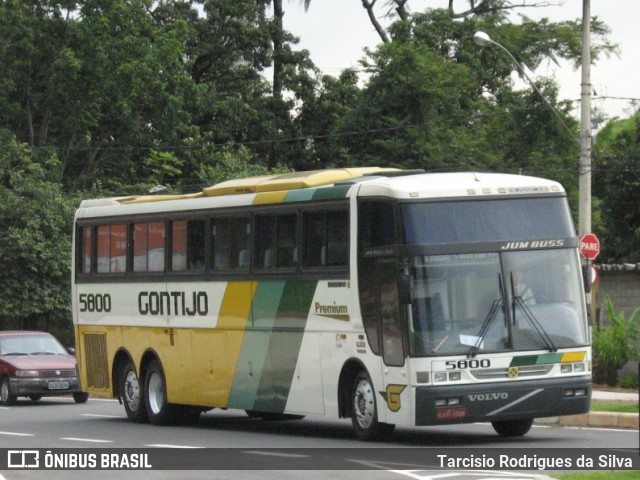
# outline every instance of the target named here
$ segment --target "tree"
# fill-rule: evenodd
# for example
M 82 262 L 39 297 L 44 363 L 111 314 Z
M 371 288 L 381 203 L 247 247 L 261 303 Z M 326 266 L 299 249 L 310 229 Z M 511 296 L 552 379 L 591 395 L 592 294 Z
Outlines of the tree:
M 605 263 L 619 263 L 630 262 L 635 263 L 640 256 L 640 204 L 634 200 L 640 187 L 640 113 L 628 119 L 613 119 L 598 133 L 594 153 L 593 193 L 601 202 L 600 213 L 602 224 L 601 230 L 597 231 L 602 241 L 601 261 Z
M 0 233 L 0 282 L 3 287 L 0 291 L 0 328 L 37 328 L 63 332 L 62 338 L 68 341 L 71 328 L 71 317 L 69 297 L 70 280 L 71 233 L 75 200 L 66 196 L 56 181 L 61 165 L 54 154 L 43 150 L 33 151 L 25 144 L 18 142 L 13 135 L 5 130 L 0 130 Z

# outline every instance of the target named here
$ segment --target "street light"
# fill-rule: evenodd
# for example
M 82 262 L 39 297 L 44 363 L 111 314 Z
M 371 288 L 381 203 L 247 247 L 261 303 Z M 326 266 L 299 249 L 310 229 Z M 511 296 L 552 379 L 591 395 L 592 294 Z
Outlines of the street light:
M 491 39 L 487 33 L 479 31 L 474 34 L 473 40 L 476 44 L 482 47 L 493 45 L 497 46 L 506 53 L 518 70 L 527 80 L 553 113 L 572 139 L 580 146 L 580 141 L 576 135 L 575 135 L 555 109 L 526 72 L 522 64 L 516 60 L 516 59 L 508 49 L 501 44 Z
M 590 115 L 590 43 L 589 35 L 590 27 L 590 15 L 589 0 L 583 0 L 582 63 L 582 80 L 581 137 L 579 138 L 574 134 L 551 104 L 527 74 L 522 64 L 518 62 L 508 49 L 499 43 L 491 39 L 487 33 L 480 31 L 476 32 L 473 37 L 476 44 L 482 47 L 493 45 L 498 47 L 507 54 L 518 70 L 527 80 L 544 101 L 563 127 L 580 148 L 579 171 L 579 232 L 580 236 L 591 232 L 591 158 Z

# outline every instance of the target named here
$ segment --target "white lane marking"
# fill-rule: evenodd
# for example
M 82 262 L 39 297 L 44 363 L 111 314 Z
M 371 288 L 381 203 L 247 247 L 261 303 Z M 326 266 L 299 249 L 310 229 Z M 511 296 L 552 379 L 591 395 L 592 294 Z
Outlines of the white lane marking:
M 310 455 L 292 454 L 274 452 L 252 451 L 243 451 L 242 453 L 258 455 L 271 456 L 279 457 L 294 458 L 308 458 L 312 457 Z
M 0 435 L 19 436 L 35 436 L 35 434 L 24 433 L 14 432 L 0 431 Z
M 187 449 L 197 449 L 204 448 L 206 447 L 194 446 L 181 445 L 165 444 L 146 444 L 145 447 L 158 448 L 166 448 Z
M 91 417 L 106 418 L 122 418 L 122 416 L 118 415 L 99 414 L 95 414 L 83 413 L 85 414 L 81 414 L 81 416 Z
M 618 433 L 622 432 L 627 433 L 637 434 L 638 430 L 628 429 L 623 429 L 621 428 L 617 429 L 613 428 L 591 427 L 569 426 L 564 426 L 563 428 L 574 430 L 584 430 L 603 431 L 618 432 Z
M 98 439 L 82 438 L 72 437 L 63 437 L 65 438 L 61 438 L 61 440 L 74 441 L 82 442 L 95 443 L 112 443 L 114 442 L 110 440 Z

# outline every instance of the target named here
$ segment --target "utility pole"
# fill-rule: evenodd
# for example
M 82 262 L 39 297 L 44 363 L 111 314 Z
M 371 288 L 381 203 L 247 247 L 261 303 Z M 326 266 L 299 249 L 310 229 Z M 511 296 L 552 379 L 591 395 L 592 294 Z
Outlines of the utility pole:
M 592 231 L 591 176 L 592 165 L 591 160 L 591 91 L 590 68 L 590 0 L 583 0 L 582 41 L 582 51 L 581 66 L 582 70 L 581 83 L 581 124 L 579 170 L 579 214 L 578 223 L 579 237 Z

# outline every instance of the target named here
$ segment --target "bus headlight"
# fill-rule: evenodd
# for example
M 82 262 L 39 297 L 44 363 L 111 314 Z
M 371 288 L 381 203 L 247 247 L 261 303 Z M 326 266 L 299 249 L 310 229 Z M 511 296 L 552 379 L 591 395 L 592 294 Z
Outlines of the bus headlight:
M 563 363 L 565 364 L 561 364 L 561 373 L 570 373 L 574 372 L 578 373 L 582 373 L 586 372 L 586 367 L 585 363 Z
M 447 380 L 447 373 L 445 372 L 436 372 L 435 374 L 434 372 L 433 378 L 435 383 L 439 383 L 446 382 Z
M 435 383 L 441 383 L 449 381 L 451 382 L 460 381 L 461 379 L 461 371 L 454 371 L 452 372 L 435 372 L 433 375 L 433 379 Z

